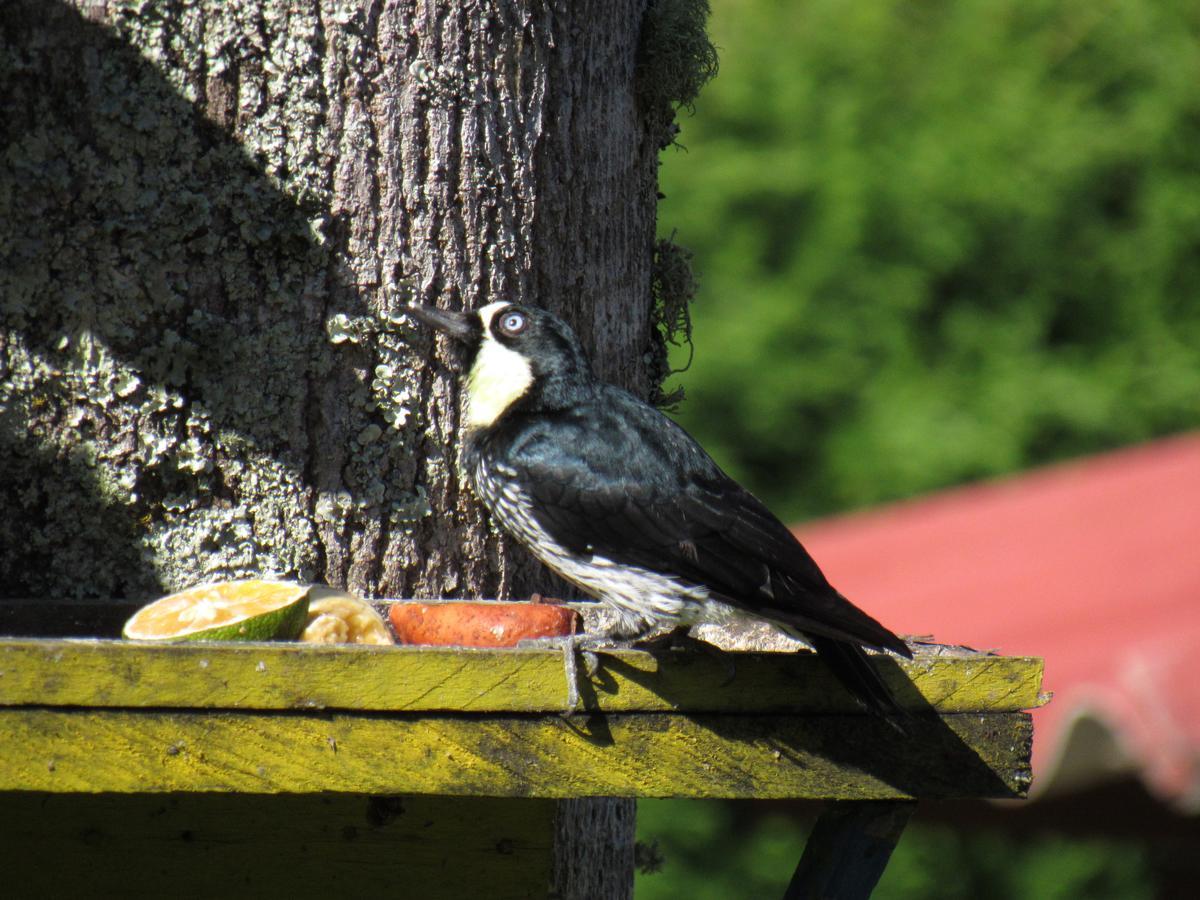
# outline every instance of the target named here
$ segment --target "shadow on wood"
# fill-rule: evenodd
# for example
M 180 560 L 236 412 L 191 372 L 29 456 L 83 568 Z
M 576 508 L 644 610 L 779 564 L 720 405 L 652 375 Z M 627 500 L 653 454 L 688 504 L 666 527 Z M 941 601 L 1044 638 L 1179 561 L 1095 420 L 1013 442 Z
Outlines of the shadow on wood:
M 983 797 L 1009 798 L 1026 796 L 1031 779 L 1028 763 L 1032 744 L 1031 716 L 1022 712 L 940 714 L 917 690 L 894 658 L 871 656 L 894 689 L 897 701 L 911 713 L 904 721 L 905 734 L 901 735 L 880 718 L 866 714 L 807 715 L 776 723 L 770 733 L 748 729 L 737 716 L 697 715 L 692 720 L 726 740 L 766 743 L 781 755 L 805 765 L 813 758 L 827 759 L 846 775 L 828 783 L 825 798 L 847 797 L 846 788 L 870 778 L 894 789 L 894 796 L 917 798 Z M 603 665 L 636 682 L 652 677 L 617 657 L 601 656 Z M 584 695 L 584 703 L 595 708 L 596 695 L 594 687 Z M 589 726 L 601 740 L 606 727 L 601 721 Z M 845 689 L 830 681 L 830 690 L 845 693 Z

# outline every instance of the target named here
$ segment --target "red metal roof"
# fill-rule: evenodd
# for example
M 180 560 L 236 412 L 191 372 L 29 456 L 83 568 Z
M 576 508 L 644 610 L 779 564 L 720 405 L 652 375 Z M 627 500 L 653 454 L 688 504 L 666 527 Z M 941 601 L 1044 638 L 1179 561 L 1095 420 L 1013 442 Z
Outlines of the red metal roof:
M 1056 695 L 1052 703 L 1035 712 L 1034 793 L 1092 782 L 1107 773 L 1135 767 L 1151 790 L 1185 809 L 1200 810 L 1200 432 L 861 513 L 805 524 L 795 531 L 841 592 L 900 634 L 932 635 L 937 641 L 1046 658 L 1045 687 Z

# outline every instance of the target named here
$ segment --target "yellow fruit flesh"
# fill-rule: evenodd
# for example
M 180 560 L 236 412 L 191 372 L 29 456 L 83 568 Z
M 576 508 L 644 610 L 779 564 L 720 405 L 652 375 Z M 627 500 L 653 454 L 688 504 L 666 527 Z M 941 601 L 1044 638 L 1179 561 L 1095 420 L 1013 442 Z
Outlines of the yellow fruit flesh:
M 353 595 L 327 588 L 313 588 L 308 615 L 308 623 L 299 640 L 312 643 L 345 643 L 389 645 L 394 643 L 390 630 L 380 614 L 367 602 Z

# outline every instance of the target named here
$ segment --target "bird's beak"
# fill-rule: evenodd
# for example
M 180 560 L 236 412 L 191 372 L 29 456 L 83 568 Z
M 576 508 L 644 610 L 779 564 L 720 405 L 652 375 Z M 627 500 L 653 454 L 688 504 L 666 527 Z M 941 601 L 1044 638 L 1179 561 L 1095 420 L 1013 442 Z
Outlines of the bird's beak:
M 423 306 L 408 305 L 403 308 L 403 312 L 421 323 L 460 341 L 467 342 L 475 340 L 479 335 L 481 326 L 478 317 L 472 313 L 451 312 Z

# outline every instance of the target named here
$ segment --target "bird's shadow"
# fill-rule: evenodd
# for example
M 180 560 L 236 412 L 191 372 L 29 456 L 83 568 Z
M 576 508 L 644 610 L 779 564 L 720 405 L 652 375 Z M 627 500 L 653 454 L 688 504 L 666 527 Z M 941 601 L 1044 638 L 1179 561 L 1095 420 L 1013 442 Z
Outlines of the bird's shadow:
M 760 744 L 798 766 L 807 766 L 814 756 L 830 760 L 844 770 L 859 772 L 883 782 L 899 794 L 917 798 L 1022 796 L 1026 786 L 1018 772 L 1005 779 L 963 736 L 975 742 L 992 742 L 1028 728 L 1023 715 L 987 716 L 964 714 L 941 715 L 921 694 L 895 659 L 880 655 L 871 656 L 907 713 L 894 724 L 870 713 L 730 712 L 728 702 L 698 703 L 695 691 L 678 688 L 678 680 L 661 678 L 658 666 L 638 666 L 617 655 L 600 654 L 600 666 L 590 679 L 581 679 L 580 695 L 585 714 L 574 728 L 582 737 L 600 745 L 614 742 L 608 716 L 601 711 L 602 696 L 618 692 L 617 676 L 640 685 L 724 740 Z M 684 653 L 696 660 L 700 655 L 694 651 L 655 650 L 660 664 L 676 666 L 688 660 L 667 655 Z M 734 671 L 727 685 L 713 690 L 738 691 L 736 668 L 739 654 L 731 653 Z M 759 792 L 755 783 L 741 786 L 748 797 Z M 829 691 L 845 691 L 840 685 L 830 682 Z M 837 794 L 837 786 L 830 785 L 830 796 Z

